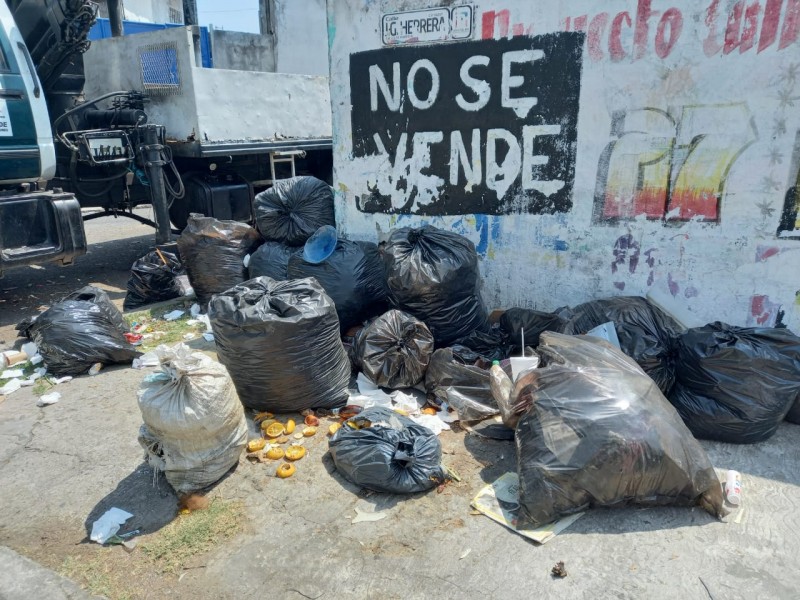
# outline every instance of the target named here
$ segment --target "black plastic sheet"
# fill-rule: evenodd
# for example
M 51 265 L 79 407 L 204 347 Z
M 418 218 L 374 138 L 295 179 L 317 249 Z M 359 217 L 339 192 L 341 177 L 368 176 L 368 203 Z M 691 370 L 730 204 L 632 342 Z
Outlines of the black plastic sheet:
M 388 290 L 386 286 L 385 269 L 376 245 L 368 242 L 358 242 L 339 239 L 330 257 L 318 264 L 305 262 L 301 251 L 291 255 L 287 268 L 288 277 L 294 279 L 309 277 L 314 277 L 334 302 L 342 330 L 362 323 L 367 319 L 383 312 L 386 308 Z
M 321 227 L 325 225 L 335 226 L 335 215 L 332 189 L 325 182 L 310 176 L 300 176 L 276 181 L 272 187 L 258 194 L 254 200 L 257 228 L 266 240 L 279 242 L 292 246 L 301 246 Z
M 486 361 L 490 363 L 495 360 L 499 361 L 509 357 L 511 353 L 512 347 L 508 340 L 508 336 L 504 330 L 497 324 L 491 326 L 488 331 L 483 331 L 477 330 L 466 336 L 456 341 L 453 346 L 458 346 L 466 348 L 478 355 Z
M 373 407 L 346 421 L 330 440 L 329 449 L 337 470 L 346 478 L 355 484 L 374 491 L 390 493 L 414 493 L 432 489 L 445 481 L 446 473 L 441 464 L 441 443 L 432 431 L 393 411 L 379 407 Z M 348 423 L 353 423 L 361 429 L 352 429 Z
M 297 247 L 288 246 L 282 243 L 278 242 L 267 241 L 255 250 L 251 255 L 248 267 L 249 280 L 257 277 L 266 276 L 279 281 L 289 279 L 287 271 L 290 256 L 294 253 L 300 251 Z
M 428 366 L 425 379 L 426 391 L 456 410 L 460 420 L 470 421 L 483 419 L 500 414 L 499 408 L 492 393 L 489 370 L 470 364 L 465 364 L 455 352 L 453 348 L 435 350 Z
M 631 358 L 599 339 L 549 333 L 542 334 L 538 349 L 547 363 L 546 367 L 538 369 L 530 390 L 530 405 L 518 423 L 515 435 L 520 483 L 520 523 L 540 525 L 593 506 L 619 506 L 628 504 L 701 506 L 716 517 L 723 515 L 721 486 L 709 458 L 655 384 Z
M 157 251 L 150 252 L 135 261 L 131 268 L 131 273 L 127 285 L 127 293 L 123 304 L 124 310 L 133 310 L 147 305 L 180 297 L 181 293 L 174 279 L 185 271 L 178 255 L 177 245 L 172 245 L 172 250 L 161 248 Z
M 489 327 L 487 311 L 480 294 L 480 277 L 478 259 L 473 243 L 462 236 L 430 226 L 416 229 L 404 228 L 392 231 L 384 251 L 391 306 L 409 313 L 426 323 L 434 336 L 437 346 L 445 347 L 477 330 L 486 331 Z
M 121 313 L 113 304 L 103 290 L 91 286 L 87 286 L 68 295 L 30 321 L 24 321 L 17 326 L 18 330 L 36 343 L 49 373 L 60 376 L 85 374 L 95 362 L 104 364 L 129 363 L 140 354 L 122 335 L 128 330 Z
M 734 443 L 753 443 L 763 441 L 772 436 L 800 394 L 800 339 L 787 329 L 757 328 L 743 328 L 716 322 L 702 327 L 690 329 L 678 339 L 677 383 L 668 397 L 695 437 Z
M 563 329 L 563 333 L 572 334 L 584 334 L 596 327 L 610 321 L 614 322 L 615 327 L 622 351 L 635 360 L 650 377 L 656 382 L 663 393 L 668 394 L 675 380 L 675 338 L 684 330 L 681 326 L 659 308 L 642 297 L 629 296 L 609 298 L 587 302 L 572 309 L 573 316 Z
M 310 408 L 334 408 L 346 404 L 350 374 L 350 363 L 339 335 L 339 324 L 333 302 L 314 279 L 290 280 L 279 282 L 266 277 L 260 277 L 243 283 L 215 296 L 209 304 L 209 316 L 215 338 L 219 360 L 226 366 L 234 382 L 241 401 L 246 407 L 280 413 L 295 412 Z
M 247 279 L 247 270 L 243 263 L 244 257 L 254 251 L 262 241 L 256 230 L 244 223 L 233 221 L 222 221 L 192 213 L 186 227 L 177 241 L 178 247 L 190 281 L 200 304 L 206 305 L 213 295 L 224 291 Z
M 379 386 L 394 389 L 413 387 L 423 379 L 433 351 L 434 342 L 433 337 L 425 324 L 410 315 L 397 310 L 390 310 L 369 323 L 356 337 L 355 350 L 358 366 L 372 382 Z

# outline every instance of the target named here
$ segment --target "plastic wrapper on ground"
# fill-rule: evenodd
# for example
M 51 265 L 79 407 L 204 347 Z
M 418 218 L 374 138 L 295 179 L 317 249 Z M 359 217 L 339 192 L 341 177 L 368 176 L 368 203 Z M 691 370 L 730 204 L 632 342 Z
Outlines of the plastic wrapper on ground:
M 499 414 L 499 408 L 492 394 L 489 371 L 484 369 L 461 362 L 449 347 L 434 352 L 427 370 L 425 380 L 426 391 L 433 394 L 441 401 L 445 402 L 457 411 L 460 420 L 470 421 L 488 418 Z
M 346 240 L 339 240 L 332 254 L 323 262 L 316 264 L 305 261 L 301 252 L 295 253 L 290 257 L 287 270 L 288 277 L 292 279 L 314 277 L 334 302 L 342 329 L 346 330 L 385 310 L 388 292 L 386 285 L 385 270 L 376 245 L 368 242 L 357 242 Z
M 139 442 L 145 451 L 145 459 L 156 470 L 163 471 L 170 485 L 180 494 L 198 491 L 218 481 L 237 463 L 247 441 L 247 427 L 243 408 L 237 397 L 233 383 L 224 366 L 202 353 L 194 353 L 186 346 L 181 344 L 171 348 L 160 346 L 157 350 L 161 364 L 161 370 L 146 376 L 138 394 L 138 402 L 144 423 L 140 429 Z
M 209 217 L 192 214 L 189 219 L 188 224 L 177 241 L 181 257 L 200 305 L 206 305 L 214 294 L 222 292 L 245 280 L 247 276 L 247 270 L 243 263 L 245 256 L 252 253 L 262 242 L 256 230 L 246 224 L 234 221 L 222 221 Z
M 335 215 L 332 189 L 325 182 L 310 176 L 300 176 L 276 181 L 272 187 L 258 194 L 254 200 L 254 206 L 258 230 L 266 240 L 279 242 L 292 246 L 301 246 L 321 227 L 325 225 L 335 226 Z
M 70 294 L 31 320 L 24 321 L 17 326 L 18 330 L 36 343 L 49 373 L 58 376 L 86 374 L 94 363 L 110 364 L 129 363 L 140 354 L 125 338 L 123 334 L 128 331 L 121 313 L 112 303 L 105 292 L 90 285 Z
M 298 247 L 293 247 L 279 242 L 267 241 L 255 250 L 251 256 L 248 266 L 248 279 L 252 279 L 257 277 L 266 276 L 279 281 L 288 279 L 287 270 L 290 256 L 294 253 L 298 251 Z
M 572 334 L 585 334 L 590 330 L 609 321 L 613 322 L 623 352 L 635 360 L 656 383 L 664 394 L 668 393 L 675 381 L 675 338 L 684 330 L 677 322 L 659 308 L 642 297 L 629 296 L 603 299 L 584 303 L 572 309 L 572 317 L 563 329 L 563 333 Z
M 416 229 L 404 228 L 392 231 L 384 251 L 391 306 L 411 314 L 425 323 L 433 333 L 437 347 L 445 347 L 477 330 L 485 331 L 489 329 L 488 315 L 480 293 L 480 277 L 478 257 L 472 242 L 460 235 L 428 226 Z
M 390 493 L 414 493 L 432 489 L 445 481 L 446 473 L 441 464 L 441 445 L 434 432 L 389 409 L 379 407 L 367 408 L 356 416 L 347 420 L 329 441 L 329 449 L 337 471 L 352 483 L 374 491 Z M 355 425 L 358 429 L 351 428 L 350 424 Z
M 344 405 L 348 397 L 350 364 L 340 338 L 339 323 L 332 300 L 314 279 L 290 280 L 279 282 L 267 277 L 260 277 L 243 283 L 215 296 L 208 308 L 219 359 L 227 368 L 234 382 L 241 402 L 250 408 L 278 413 L 294 412 L 310 408 L 335 408 Z
M 753 443 L 763 441 L 771 437 L 800 395 L 800 339 L 786 329 L 756 328 L 743 328 L 717 322 L 701 327 L 690 329 L 678 339 L 677 380 L 669 398 L 689 428 L 696 437 L 734 443 Z
M 125 310 L 133 310 L 147 305 L 180 297 L 181 292 L 175 281 L 176 277 L 183 274 L 183 267 L 177 253 L 177 247 L 175 244 L 172 251 L 163 248 L 148 253 L 135 261 L 131 268 L 131 272 L 127 287 L 127 292 L 123 306 Z
M 397 310 L 390 310 L 371 322 L 359 332 L 356 338 L 355 349 L 356 360 L 359 367 L 372 382 L 379 386 L 394 389 L 413 387 L 423 379 L 433 351 L 434 342 L 433 337 L 425 324 L 410 315 Z
M 521 522 L 537 526 L 593 506 L 656 505 L 701 506 L 716 517 L 723 514 L 721 485 L 707 455 L 655 384 L 634 361 L 605 342 L 588 337 L 543 333 L 538 349 L 548 365 L 535 371 L 536 379 L 530 383 L 531 404 L 528 411 L 520 418 L 515 434 L 520 484 Z

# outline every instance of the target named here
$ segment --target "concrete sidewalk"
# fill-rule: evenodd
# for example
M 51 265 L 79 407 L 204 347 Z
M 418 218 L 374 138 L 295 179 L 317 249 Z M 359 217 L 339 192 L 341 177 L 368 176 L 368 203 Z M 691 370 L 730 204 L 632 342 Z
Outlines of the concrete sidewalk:
M 29 600 L 33 598 L 38 598 L 50 600 L 91 600 L 98 597 L 90 595 L 73 582 L 63 577 L 4 546 L 0 546 L 0 600 Z

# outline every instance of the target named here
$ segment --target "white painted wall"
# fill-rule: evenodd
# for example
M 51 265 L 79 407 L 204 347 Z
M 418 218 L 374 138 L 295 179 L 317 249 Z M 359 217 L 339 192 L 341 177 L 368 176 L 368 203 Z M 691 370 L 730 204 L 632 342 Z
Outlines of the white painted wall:
M 155 23 L 167 23 L 172 21 L 169 17 L 169 8 L 173 8 L 183 14 L 182 0 L 123 0 L 123 4 L 125 12 L 125 18 L 129 20 L 150 22 Z
M 277 72 L 328 76 L 328 44 L 327 37 L 326 4 L 325 0 L 272 0 L 272 27 L 275 39 L 275 63 Z
M 488 305 L 498 307 L 524 306 L 548 310 L 604 296 L 658 294 L 699 321 L 721 320 L 740 325 L 774 325 L 780 310 L 784 324 L 800 332 L 800 222 L 793 221 L 777 236 L 787 190 L 797 182 L 800 165 L 800 16 L 797 1 L 629 0 L 531 2 L 522 0 L 475 0 L 474 30 L 469 42 L 431 44 L 419 48 L 419 57 L 436 61 L 459 45 L 490 37 L 499 45 L 504 38 L 577 29 L 590 30 L 583 48 L 576 138 L 556 134 L 563 150 L 575 143 L 574 178 L 569 177 L 571 208 L 552 214 L 529 214 L 518 190 L 504 193 L 502 181 L 483 191 L 484 202 L 510 207 L 510 214 L 486 214 L 474 201 L 447 215 L 364 213 L 359 208 L 374 189 L 390 199 L 394 208 L 412 200 L 411 213 L 425 211 L 425 203 L 440 199 L 450 175 L 449 165 L 427 166 L 426 148 L 449 143 L 451 130 L 481 129 L 478 118 L 457 109 L 431 129 L 443 132 L 442 143 L 421 137 L 415 152 L 409 138 L 406 160 L 392 162 L 393 144 L 384 155 L 354 156 L 351 104 L 370 112 L 369 100 L 351 98 L 350 60 L 353 53 L 382 48 L 381 19 L 384 12 L 464 4 L 441 0 L 386 2 L 363 0 L 332 0 L 328 2 L 337 218 L 343 231 L 354 238 L 375 239 L 394 227 L 429 223 L 464 234 L 478 245 Z M 528 161 L 530 194 L 545 207 L 556 182 L 546 176 L 548 156 Z M 405 126 L 413 130 L 429 109 L 415 110 L 406 91 L 398 101 Z M 498 108 L 497 116 L 510 130 L 521 125 L 513 108 Z M 448 102 L 468 88 L 463 84 L 440 89 L 437 102 Z M 523 123 L 553 125 L 538 113 L 545 102 L 531 108 Z M 543 89 L 559 78 L 552 73 L 529 85 Z M 376 82 L 378 112 L 387 110 L 385 98 Z M 397 134 L 375 127 L 382 139 L 397 142 Z M 612 132 L 614 115 L 625 115 L 624 127 Z M 477 164 L 484 179 L 489 159 L 484 153 Z M 641 188 L 648 186 L 653 204 L 647 209 Z M 391 68 L 386 69 L 388 95 L 393 93 Z M 542 39 L 533 37 L 527 48 L 543 48 Z M 364 70 L 354 74 L 355 81 L 370 76 Z M 459 171 L 459 186 L 466 186 L 463 171 Z

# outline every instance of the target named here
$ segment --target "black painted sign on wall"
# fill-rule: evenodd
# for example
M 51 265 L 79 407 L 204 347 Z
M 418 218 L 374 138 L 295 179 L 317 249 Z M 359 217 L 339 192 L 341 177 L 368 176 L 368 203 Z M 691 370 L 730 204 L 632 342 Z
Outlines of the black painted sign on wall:
M 390 212 L 426 215 L 552 213 L 569 211 L 572 205 L 582 58 L 583 32 L 563 32 L 530 37 L 426 46 L 389 48 L 352 54 L 350 60 L 353 153 L 356 158 L 380 155 L 368 196 L 357 199 L 363 212 Z

